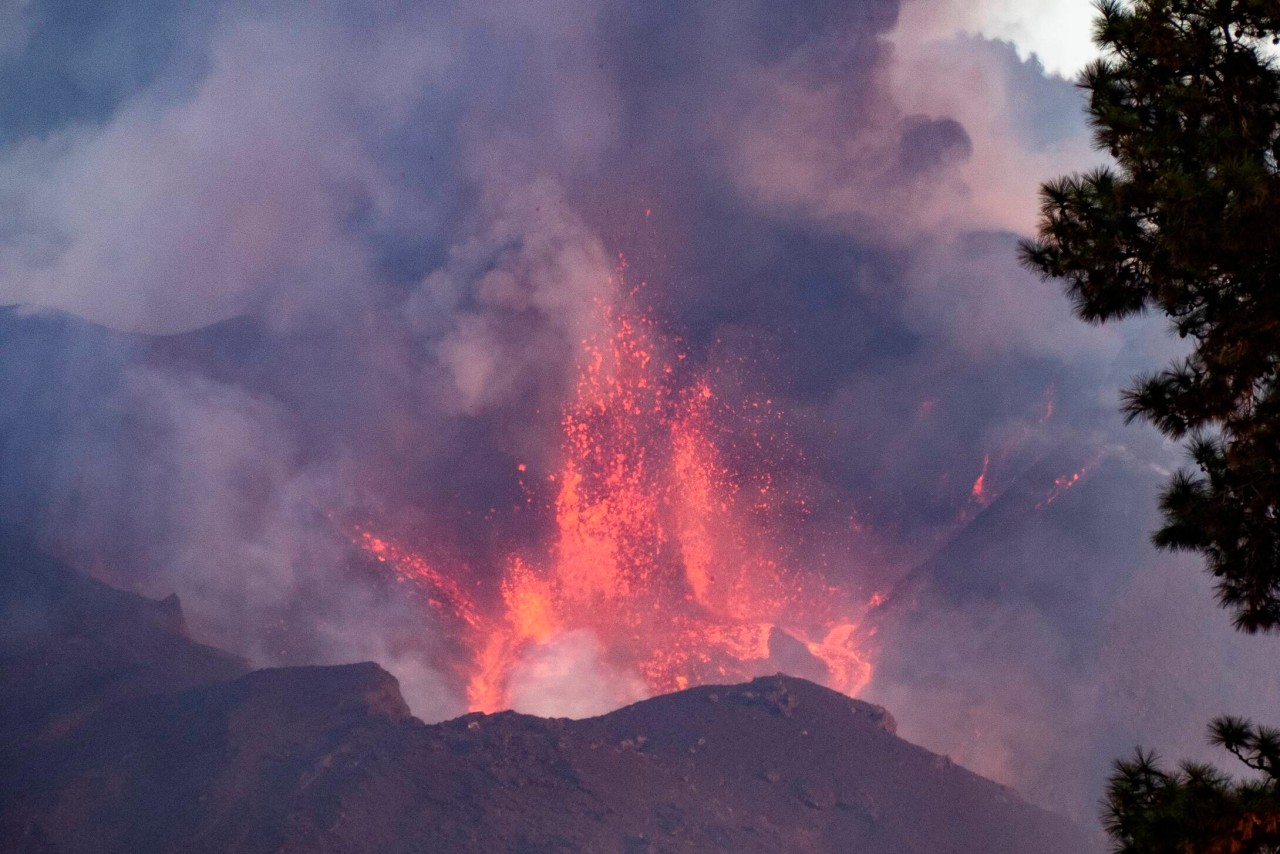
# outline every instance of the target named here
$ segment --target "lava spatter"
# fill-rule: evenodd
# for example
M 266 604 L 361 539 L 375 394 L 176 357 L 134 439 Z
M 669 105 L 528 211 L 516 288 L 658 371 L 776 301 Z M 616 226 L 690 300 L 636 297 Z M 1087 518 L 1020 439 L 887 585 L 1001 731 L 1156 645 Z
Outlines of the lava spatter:
M 562 409 L 560 469 L 547 480 L 556 491 L 538 502 L 552 517 L 552 534 L 540 549 L 508 557 L 497 592 L 481 603 L 453 573 L 440 570 L 410 550 L 362 528 L 356 532 L 356 544 L 391 568 L 397 578 L 419 584 L 432 610 L 447 614 L 470 658 L 454 665 L 465 674 L 469 704 L 474 710 L 491 711 L 508 706 L 508 680 L 525 654 L 569 632 L 589 630 L 598 640 L 609 665 L 639 676 L 655 694 L 711 681 L 737 681 L 771 670 L 771 640 L 779 631 L 793 639 L 825 670 L 830 687 L 855 695 L 872 675 L 864 616 L 878 601 L 857 602 L 796 558 L 806 499 L 779 487 L 767 464 L 769 431 L 761 428 L 759 413 L 773 414 L 771 403 L 730 405 L 716 394 L 713 374 L 694 374 L 680 349 L 647 315 L 628 307 L 633 294 L 599 305 L 601 333 L 583 341 L 573 395 Z M 739 454 L 742 442 L 751 445 L 752 454 Z

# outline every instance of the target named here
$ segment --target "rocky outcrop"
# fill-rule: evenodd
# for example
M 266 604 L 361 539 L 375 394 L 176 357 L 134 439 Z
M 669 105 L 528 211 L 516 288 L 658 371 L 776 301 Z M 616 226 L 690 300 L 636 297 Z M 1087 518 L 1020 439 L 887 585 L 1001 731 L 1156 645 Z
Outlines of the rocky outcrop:
M 155 601 L 117 590 L 84 576 L 40 553 L 29 541 L 0 530 L 0 690 L 0 760 L 13 751 L 42 750 L 45 743 L 64 736 L 113 705 L 132 699 L 233 678 L 249 671 L 247 663 L 237 657 L 193 641 L 188 635 L 177 596 Z

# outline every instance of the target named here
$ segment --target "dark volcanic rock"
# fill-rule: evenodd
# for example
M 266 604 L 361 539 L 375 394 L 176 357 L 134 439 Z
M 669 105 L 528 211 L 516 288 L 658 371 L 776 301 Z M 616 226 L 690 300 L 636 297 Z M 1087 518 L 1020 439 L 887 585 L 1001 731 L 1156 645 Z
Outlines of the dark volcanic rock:
M 415 852 L 419 851 L 622 852 L 709 851 L 772 852 L 1080 852 L 1090 844 L 1069 822 L 1028 805 L 1010 791 L 895 737 L 893 719 L 883 710 L 798 679 L 778 675 L 735 686 L 705 687 L 668 695 L 586 721 L 547 720 L 510 713 L 473 715 L 429 727 L 410 716 L 393 678 L 374 664 L 265 670 L 241 675 L 242 664 L 186 638 L 170 604 L 148 602 L 90 582 L 51 562 L 27 561 L 23 571 L 0 570 L 6 612 L 41 616 L 2 636 L 0 680 L 6 699 L 19 695 L 20 714 L 4 717 L 6 752 L 0 775 L 0 850 L 19 852 Z
M 82 575 L 38 552 L 28 541 L 0 529 L 0 675 L 3 698 L 0 708 L 0 760 L 9 750 L 33 748 L 80 725 L 100 711 L 123 700 L 182 689 L 238 676 L 249 670 L 246 661 L 189 639 L 177 596 L 156 602 L 114 589 Z

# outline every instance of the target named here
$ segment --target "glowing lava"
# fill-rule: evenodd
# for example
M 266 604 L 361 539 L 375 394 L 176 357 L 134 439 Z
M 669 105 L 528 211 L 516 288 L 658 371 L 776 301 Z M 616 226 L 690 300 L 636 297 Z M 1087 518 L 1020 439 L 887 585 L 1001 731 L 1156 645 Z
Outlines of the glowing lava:
M 1081 482 L 1101 460 L 1103 454 L 1098 454 L 1078 471 L 1055 478 L 1053 486 L 1045 497 L 1035 505 L 1035 510 L 1042 510 L 1056 501 L 1062 495 Z
M 739 442 L 750 442 L 756 457 L 767 457 L 769 430 L 760 421 L 774 416 L 768 402 L 734 409 L 719 399 L 709 376 L 691 376 L 685 359 L 643 314 L 601 304 L 601 334 L 584 341 L 573 398 L 563 409 L 561 468 L 546 479 L 556 491 L 543 504 L 554 521 L 554 536 L 539 553 L 510 556 L 497 591 L 470 590 L 456 579 L 467 571 L 442 572 L 413 552 L 361 528 L 355 542 L 402 579 L 420 586 L 424 600 L 454 628 L 467 655 L 458 666 L 473 710 L 492 711 L 509 706 L 508 685 L 513 671 L 531 652 L 570 632 L 589 630 L 599 641 L 608 666 L 639 676 L 654 693 L 712 681 L 739 680 L 779 669 L 773 661 L 775 643 L 807 651 L 833 688 L 855 695 L 871 677 L 865 614 L 883 601 L 855 602 L 813 570 L 797 566 L 795 541 L 807 510 L 804 499 L 778 486 L 767 466 L 740 466 Z
M 994 498 L 990 493 L 986 483 L 991 460 L 991 455 L 984 456 L 982 471 L 976 479 L 971 490 L 971 497 L 983 507 L 988 506 Z

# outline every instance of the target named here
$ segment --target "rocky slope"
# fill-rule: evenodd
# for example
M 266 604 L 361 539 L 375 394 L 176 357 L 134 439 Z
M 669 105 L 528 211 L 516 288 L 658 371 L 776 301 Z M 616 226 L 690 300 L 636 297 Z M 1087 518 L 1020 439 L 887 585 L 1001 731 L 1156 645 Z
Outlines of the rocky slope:
M 683 851 L 790 852 L 1081 852 L 1090 842 L 1069 822 L 1025 803 L 1016 794 L 898 738 L 887 711 L 781 674 L 742 685 L 703 687 L 649 700 L 592 720 L 548 720 L 515 714 L 473 715 L 430 726 L 410 716 L 393 677 L 374 664 L 247 671 L 242 661 L 189 639 L 176 600 L 151 602 L 80 577 L 16 540 L 0 537 L 0 685 L 4 698 L 0 736 L 0 850 L 18 852 L 650 852 Z

